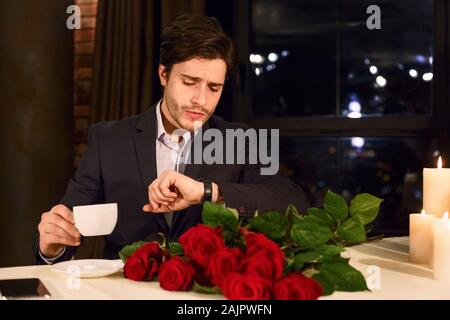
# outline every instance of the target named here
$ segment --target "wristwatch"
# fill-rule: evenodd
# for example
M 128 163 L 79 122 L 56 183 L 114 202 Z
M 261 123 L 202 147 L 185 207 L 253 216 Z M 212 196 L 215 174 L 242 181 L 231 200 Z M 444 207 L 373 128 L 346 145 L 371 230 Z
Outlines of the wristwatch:
M 209 180 L 205 180 L 201 179 L 200 181 L 202 181 L 204 186 L 204 193 L 203 195 L 202 202 L 209 201 L 211 202 L 212 200 L 212 182 Z

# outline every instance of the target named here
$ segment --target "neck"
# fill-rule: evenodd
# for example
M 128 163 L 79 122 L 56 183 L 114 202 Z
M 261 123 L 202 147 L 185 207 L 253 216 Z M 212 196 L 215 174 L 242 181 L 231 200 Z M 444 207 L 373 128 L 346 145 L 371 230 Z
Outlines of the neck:
M 174 130 L 175 130 L 180 127 L 178 126 L 177 126 L 168 109 L 165 98 L 164 100 L 163 98 L 160 109 L 161 111 L 161 117 L 163 125 L 165 130 L 168 134 L 172 134 Z

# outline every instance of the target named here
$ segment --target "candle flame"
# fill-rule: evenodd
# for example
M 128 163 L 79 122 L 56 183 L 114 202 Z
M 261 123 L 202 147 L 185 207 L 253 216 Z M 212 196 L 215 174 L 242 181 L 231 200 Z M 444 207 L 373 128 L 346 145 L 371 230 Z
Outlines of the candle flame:
M 449 216 L 449 212 L 447 210 L 443 215 L 442 219 L 444 220 L 448 220 Z
M 427 215 L 426 214 L 426 213 L 425 209 L 422 209 L 421 214 L 423 216 Z
M 437 165 L 438 169 L 442 169 L 443 165 L 442 161 L 442 157 L 440 155 L 438 161 Z

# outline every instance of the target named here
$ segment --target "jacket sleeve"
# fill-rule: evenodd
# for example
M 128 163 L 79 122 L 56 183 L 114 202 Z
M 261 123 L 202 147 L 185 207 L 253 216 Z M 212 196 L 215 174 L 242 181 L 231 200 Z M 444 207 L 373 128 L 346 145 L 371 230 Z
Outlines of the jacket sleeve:
M 95 204 L 104 202 L 103 184 L 101 172 L 100 159 L 100 146 L 97 129 L 100 124 L 97 124 L 90 127 L 88 137 L 88 148 L 73 178 L 69 181 L 66 192 L 60 202 L 72 211 L 74 206 Z M 62 255 L 52 262 L 53 263 L 70 260 L 74 255 L 77 248 L 68 246 L 63 255 Z M 38 238 L 35 250 L 36 264 L 48 264 L 42 258 L 39 251 L 39 238 Z
M 227 207 L 236 208 L 242 216 L 247 214 L 251 216 L 257 211 L 264 211 L 274 210 L 284 213 L 289 204 L 293 204 L 300 212 L 305 212 L 309 202 L 304 192 L 286 176 L 280 172 L 272 176 L 263 176 L 259 174 L 255 168 L 246 168 L 242 174 L 240 182 L 236 183 L 224 182 L 218 183 L 219 189 L 224 198 Z
M 75 206 L 101 203 L 104 201 L 103 182 L 101 171 L 100 144 L 98 134 L 98 126 L 101 124 L 97 124 L 90 127 L 88 137 L 88 148 L 76 172 L 74 177 L 70 180 L 65 194 L 60 202 L 71 209 Z
M 249 143 L 245 144 L 245 164 L 240 165 L 239 179 L 237 183 L 231 182 L 217 182 L 220 191 L 225 200 L 226 206 L 237 209 L 242 216 L 252 216 L 256 210 L 263 211 L 275 210 L 284 213 L 287 207 L 292 204 L 301 212 L 305 212 L 309 204 L 307 197 L 304 191 L 283 173 L 278 170 L 272 175 L 265 175 L 261 174 L 261 169 L 265 167 L 258 160 L 256 164 L 249 164 Z

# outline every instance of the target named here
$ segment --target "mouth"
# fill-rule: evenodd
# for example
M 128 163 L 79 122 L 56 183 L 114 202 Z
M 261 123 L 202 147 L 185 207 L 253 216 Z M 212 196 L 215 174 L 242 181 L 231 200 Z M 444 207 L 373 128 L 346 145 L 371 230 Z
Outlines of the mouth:
M 198 120 L 204 117 L 205 116 L 204 113 L 191 111 L 185 111 L 185 113 L 189 119 L 194 120 Z

